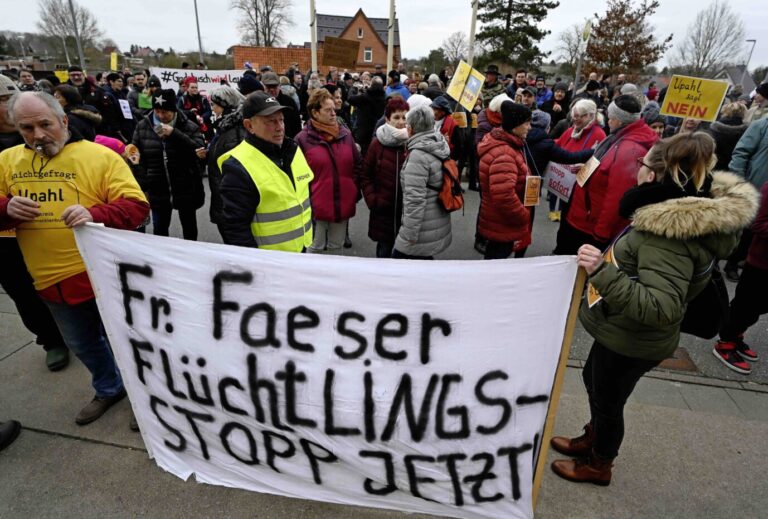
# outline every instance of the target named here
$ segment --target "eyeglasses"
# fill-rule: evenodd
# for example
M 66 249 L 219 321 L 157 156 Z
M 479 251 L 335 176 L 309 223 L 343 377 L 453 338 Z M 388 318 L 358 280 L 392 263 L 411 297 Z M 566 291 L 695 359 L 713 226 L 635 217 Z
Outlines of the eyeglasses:
M 643 161 L 643 158 L 638 157 L 636 160 L 636 162 L 638 167 L 642 167 L 644 166 L 650 170 L 652 170 L 652 168 Z

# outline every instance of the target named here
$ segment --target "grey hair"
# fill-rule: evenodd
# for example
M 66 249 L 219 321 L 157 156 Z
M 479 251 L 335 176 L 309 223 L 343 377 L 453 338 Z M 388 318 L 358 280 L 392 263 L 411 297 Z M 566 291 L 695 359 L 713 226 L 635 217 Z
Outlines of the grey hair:
M 211 101 L 223 108 L 237 108 L 245 98 L 239 91 L 228 85 L 221 85 L 212 89 L 209 93 Z
M 36 97 L 45 103 L 59 121 L 63 123 L 66 114 L 60 103 L 49 93 L 42 91 L 36 91 L 32 92 L 24 92 L 11 96 L 7 109 L 10 122 L 15 125 L 16 123 L 15 118 L 16 106 L 22 98 Z
M 379 85 L 383 86 L 383 80 L 378 76 L 373 76 L 371 82 L 371 84 Z
M 433 109 L 428 105 L 422 105 L 409 110 L 406 117 L 406 123 L 412 130 L 414 134 L 430 131 L 434 131 L 434 125 L 435 123 Z
M 576 114 L 597 114 L 597 107 L 595 102 L 589 99 L 580 99 L 575 102 L 571 108 L 571 115 Z

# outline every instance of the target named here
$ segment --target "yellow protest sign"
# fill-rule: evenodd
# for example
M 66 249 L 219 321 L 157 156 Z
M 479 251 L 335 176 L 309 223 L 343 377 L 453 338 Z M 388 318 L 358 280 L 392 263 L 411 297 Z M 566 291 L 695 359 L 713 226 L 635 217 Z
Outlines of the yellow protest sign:
M 66 83 L 69 79 L 69 74 L 67 70 L 54 70 L 54 75 L 58 78 L 61 83 Z
M 711 122 L 716 120 L 721 105 L 728 88 L 727 82 L 678 75 L 674 75 L 669 84 L 660 113 L 664 115 L 689 118 Z
M 115 71 L 119 70 L 118 69 L 118 56 L 116 52 L 112 52 L 110 55 L 110 70 Z
M 485 78 L 483 74 L 462 60 L 459 64 L 452 79 L 447 91 L 447 95 L 458 102 L 469 111 L 472 111 L 482 88 Z

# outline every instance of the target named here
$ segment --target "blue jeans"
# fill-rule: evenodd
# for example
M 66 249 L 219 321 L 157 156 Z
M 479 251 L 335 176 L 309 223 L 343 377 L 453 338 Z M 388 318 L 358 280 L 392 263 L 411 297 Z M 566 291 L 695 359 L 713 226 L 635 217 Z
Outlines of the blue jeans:
M 59 329 L 68 348 L 79 358 L 92 374 L 92 384 L 99 398 L 111 397 L 123 391 L 123 383 L 113 355 L 107 340 L 95 299 L 76 305 L 45 301 Z

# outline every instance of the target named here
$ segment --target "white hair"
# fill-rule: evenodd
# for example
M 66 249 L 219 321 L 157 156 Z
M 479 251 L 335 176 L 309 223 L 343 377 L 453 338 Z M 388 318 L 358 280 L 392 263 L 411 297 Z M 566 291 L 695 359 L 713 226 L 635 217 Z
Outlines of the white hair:
M 578 114 L 597 114 L 597 107 L 594 101 L 587 99 L 579 99 L 572 105 L 571 110 L 571 115 Z

